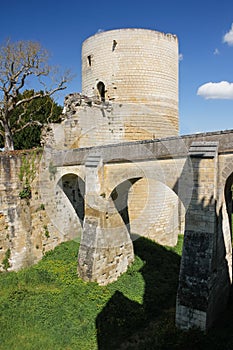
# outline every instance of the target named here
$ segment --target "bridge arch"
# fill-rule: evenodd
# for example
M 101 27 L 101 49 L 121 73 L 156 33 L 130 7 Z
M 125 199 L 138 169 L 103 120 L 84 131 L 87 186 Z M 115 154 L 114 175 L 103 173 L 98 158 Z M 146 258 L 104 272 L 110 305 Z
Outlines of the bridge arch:
M 233 171 L 230 176 L 227 179 L 225 185 L 224 193 L 225 197 L 226 206 L 228 217 L 229 224 L 229 228 L 231 232 L 231 237 L 232 235 L 232 210 L 233 208 L 232 203 L 232 199 L 233 181 Z
M 175 192 L 164 183 L 155 179 L 147 178 L 140 176 L 129 178 L 117 184 L 115 188 L 111 191 L 110 197 L 113 201 L 116 208 L 128 230 L 131 235 L 144 236 L 149 238 L 161 244 L 173 246 L 177 244 L 178 233 L 184 233 L 185 210 L 183 205 Z
M 221 207 L 220 210 L 218 229 L 218 238 L 223 236 L 223 241 L 224 245 L 222 249 L 223 253 L 225 256 L 225 260 L 227 261 L 229 278 L 232 284 L 232 212 L 233 208 L 232 201 L 233 177 L 233 172 L 231 172 L 231 173 L 227 178 L 225 182 L 224 190 L 224 194 L 222 204 L 220 200 Z M 218 245 L 219 247 L 219 242 Z
M 83 179 L 79 176 L 77 174 L 71 173 L 67 173 L 62 176 L 58 182 L 58 185 L 62 190 L 72 205 L 79 219 L 81 226 L 83 226 L 84 216 L 84 210 L 85 204 L 84 200 L 85 196 L 85 183 Z
M 229 268 L 229 276 L 232 283 L 232 226 L 233 204 L 232 198 L 233 196 L 233 191 L 232 193 L 233 187 L 233 160 L 232 156 L 226 158 L 224 164 L 225 165 L 222 169 L 221 175 L 219 180 L 218 199 L 219 220 L 218 223 L 218 237 L 224 237 L 224 250 L 225 258 L 228 264 Z
M 185 190 L 192 187 L 193 182 L 192 165 L 187 158 L 187 160 L 183 159 L 180 162 L 176 159 L 170 158 L 172 159 L 160 160 L 155 159 L 148 161 L 133 162 L 126 159 L 120 159 L 120 168 L 117 162 L 110 164 L 105 164 L 105 176 L 107 180 L 106 197 L 108 197 L 115 187 L 116 187 L 125 181 L 135 178 L 142 178 L 163 183 L 167 187 L 176 193 L 182 202 L 187 202 L 185 197 L 181 190 L 181 187 L 185 188 Z
M 84 202 L 85 186 L 82 168 L 81 170 L 76 167 L 73 169 L 67 169 L 67 167 L 58 167 L 54 177 L 49 177 L 49 186 L 46 186 L 44 190 L 44 197 L 47 213 L 56 229 L 59 234 L 59 239 L 65 241 L 73 239 L 80 240 L 82 232 L 84 214 Z

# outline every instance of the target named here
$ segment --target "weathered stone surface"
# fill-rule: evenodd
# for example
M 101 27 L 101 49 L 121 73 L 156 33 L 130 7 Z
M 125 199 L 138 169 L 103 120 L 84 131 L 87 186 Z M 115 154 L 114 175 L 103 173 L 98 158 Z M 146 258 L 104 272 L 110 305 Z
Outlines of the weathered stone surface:
M 9 152 L 8 154 L 0 153 L 0 167 L 1 171 L 0 182 L 1 207 L 0 230 L 0 266 L 2 271 L 4 268 L 3 261 L 8 248 L 10 251 L 9 266 L 8 270 L 17 270 L 21 268 L 32 264 L 39 260 L 43 256 L 44 252 L 53 248 L 61 241 L 57 238 L 57 234 L 47 215 L 44 205 L 40 197 L 39 188 L 38 177 L 34 178 L 31 184 L 31 198 L 20 199 L 20 193 L 23 189 L 23 184 L 19 177 L 22 165 L 22 157 L 31 157 L 30 153 L 24 154 L 26 152 Z M 40 158 L 39 153 L 35 164 L 37 171 Z
M 192 196 L 189 206 L 186 213 L 184 244 L 182 256 L 178 291 L 177 298 L 176 322 L 179 327 L 186 329 L 193 327 L 197 327 L 206 330 L 210 328 L 217 316 L 226 306 L 231 286 L 232 274 L 231 270 L 232 262 L 232 249 L 229 241 L 231 234 L 231 230 L 229 226 L 229 221 L 225 214 L 226 209 L 224 196 L 226 180 L 222 183 L 217 181 L 219 174 L 219 157 L 217 153 L 218 142 L 206 142 L 196 143 L 191 145 L 190 154 L 192 162 L 194 185 Z

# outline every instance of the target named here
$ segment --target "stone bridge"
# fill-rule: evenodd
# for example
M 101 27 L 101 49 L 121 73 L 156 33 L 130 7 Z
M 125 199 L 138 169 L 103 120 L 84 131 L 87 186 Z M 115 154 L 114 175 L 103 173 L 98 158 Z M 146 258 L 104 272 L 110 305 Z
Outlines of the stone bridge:
M 179 327 L 184 328 L 198 327 L 204 330 L 208 329 L 216 318 L 220 311 L 224 309 L 228 300 L 232 279 L 232 254 L 231 233 L 233 166 L 233 130 L 175 137 L 165 138 L 59 151 L 45 149 L 41 172 L 41 187 L 47 208 L 53 221 L 61 231 L 72 237 L 81 239 L 78 267 L 79 274 L 85 281 L 95 281 L 102 285 L 112 282 L 125 271 L 134 258 L 132 241 L 140 236 L 145 236 L 162 244 L 176 245 L 178 233 L 184 233 L 184 241 L 177 297 L 176 322 Z

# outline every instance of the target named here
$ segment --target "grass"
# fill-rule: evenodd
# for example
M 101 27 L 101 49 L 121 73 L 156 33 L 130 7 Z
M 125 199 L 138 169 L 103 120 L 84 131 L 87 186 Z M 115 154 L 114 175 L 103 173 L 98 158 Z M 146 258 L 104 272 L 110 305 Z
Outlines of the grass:
M 228 313 L 224 315 L 224 324 L 206 335 L 197 331 L 184 332 L 177 330 L 174 323 L 176 294 L 183 237 L 179 237 L 178 245 L 174 248 L 166 248 L 144 238 L 137 239 L 134 243 L 135 255 L 135 260 L 127 272 L 120 277 L 117 281 L 103 288 L 94 283 L 85 283 L 76 276 L 78 243 L 72 241 L 61 244 L 54 251 L 48 252 L 37 265 L 20 271 L 0 274 L 0 350 L 10 350 L 81 350 L 148 349 L 184 349 L 221 349 L 224 340 L 224 349 L 233 349 L 233 331 L 233 327 L 230 322 L 232 318 L 232 307 L 228 308 Z

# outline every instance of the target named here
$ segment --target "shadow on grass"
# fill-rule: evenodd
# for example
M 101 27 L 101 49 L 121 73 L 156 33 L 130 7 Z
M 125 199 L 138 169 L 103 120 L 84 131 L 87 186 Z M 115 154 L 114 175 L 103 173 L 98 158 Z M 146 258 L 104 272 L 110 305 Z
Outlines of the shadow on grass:
M 142 332 L 149 327 L 151 323 L 156 323 L 157 318 L 159 320 L 164 311 L 175 307 L 176 297 L 178 282 L 180 259 L 179 255 L 145 238 L 140 238 L 134 241 L 134 253 L 143 260 L 144 264 L 140 271 L 144 279 L 145 285 L 144 296 L 142 305 L 127 298 L 119 291 L 115 292 L 102 311 L 98 316 L 96 320 L 96 324 L 98 341 L 98 350 L 117 349 L 125 348 L 127 341 L 131 338 L 137 339 L 137 333 Z

